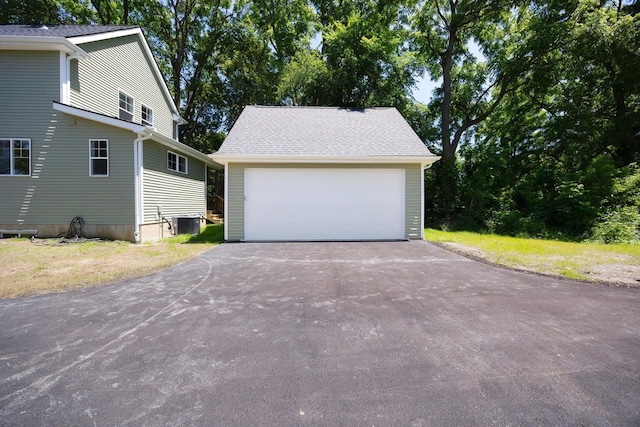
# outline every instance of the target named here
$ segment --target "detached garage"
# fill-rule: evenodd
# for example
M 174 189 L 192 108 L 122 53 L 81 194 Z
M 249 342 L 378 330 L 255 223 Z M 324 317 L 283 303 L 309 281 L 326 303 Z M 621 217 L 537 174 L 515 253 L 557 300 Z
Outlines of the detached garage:
M 352 109 L 328 107 L 272 107 L 248 106 L 243 111 L 218 152 L 212 155 L 215 161 L 225 165 L 225 239 L 229 241 L 292 241 L 421 239 L 423 235 L 423 171 L 439 158 L 431 153 L 395 108 Z

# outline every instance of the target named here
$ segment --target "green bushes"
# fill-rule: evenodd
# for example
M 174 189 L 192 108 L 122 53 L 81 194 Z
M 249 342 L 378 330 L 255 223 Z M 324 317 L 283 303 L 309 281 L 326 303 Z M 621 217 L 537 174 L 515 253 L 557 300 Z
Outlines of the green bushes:
M 635 243 L 640 244 L 640 212 L 638 208 L 633 206 L 624 206 L 608 212 L 602 216 L 597 224 L 593 227 L 591 239 L 593 241 L 607 243 Z
M 605 201 L 603 214 L 599 217 L 591 232 L 591 240 L 606 243 L 629 243 L 640 244 L 640 169 L 635 163 L 623 170 L 622 175 L 614 181 L 610 198 Z

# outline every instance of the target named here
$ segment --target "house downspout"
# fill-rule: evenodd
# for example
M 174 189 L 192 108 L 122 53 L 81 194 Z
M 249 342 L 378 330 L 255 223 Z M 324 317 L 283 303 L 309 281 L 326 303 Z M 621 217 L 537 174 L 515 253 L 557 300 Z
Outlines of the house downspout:
M 152 133 L 141 133 L 134 141 L 134 186 L 135 208 L 134 237 L 135 243 L 141 243 L 141 232 L 140 227 L 143 221 L 143 143 L 144 141 L 152 137 Z

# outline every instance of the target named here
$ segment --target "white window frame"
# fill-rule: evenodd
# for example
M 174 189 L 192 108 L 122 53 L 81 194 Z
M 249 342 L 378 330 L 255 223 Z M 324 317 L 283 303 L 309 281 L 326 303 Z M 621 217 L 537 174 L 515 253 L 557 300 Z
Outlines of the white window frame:
M 118 90 L 118 110 L 119 112 L 118 117 L 123 120 L 132 121 L 134 120 L 135 102 L 134 98 L 122 90 Z M 131 119 L 128 120 L 122 117 L 122 112 L 123 112 L 131 116 Z M 123 101 L 122 97 L 126 98 L 124 100 L 125 108 L 121 107 L 121 102 Z M 130 110 L 128 109 L 130 105 Z M 129 102 L 130 99 L 130 104 Z
M 153 109 L 145 104 L 141 104 L 141 123 L 144 125 L 151 126 L 152 128 L 154 122 Z M 147 117 L 145 120 L 145 116 Z M 147 110 L 146 112 L 144 111 Z
M 168 170 L 184 174 L 188 174 L 188 158 L 168 150 L 167 153 L 167 168 Z M 180 170 L 180 161 L 182 158 L 184 161 L 184 171 Z M 175 156 L 175 160 L 170 160 L 170 156 Z
M 0 142 L 9 142 L 9 168 L 10 174 L 0 174 L 0 176 L 32 176 L 32 146 L 31 139 L 27 138 L 0 138 Z M 28 149 L 28 173 L 26 174 L 15 173 L 15 164 L 16 158 L 21 159 L 26 158 L 22 156 L 16 157 L 15 154 L 15 149 L 14 145 L 17 141 L 21 146 L 18 150 L 25 150 L 22 146 L 22 144 L 26 142 L 28 145 L 27 151 Z
M 110 172 L 109 149 L 109 139 L 89 139 L 89 177 L 109 177 Z M 95 174 L 93 170 L 93 160 L 106 160 L 106 174 Z M 106 142 L 106 156 L 94 156 L 94 150 L 93 143 L 96 142 Z M 103 148 L 98 148 L 96 149 L 100 150 Z

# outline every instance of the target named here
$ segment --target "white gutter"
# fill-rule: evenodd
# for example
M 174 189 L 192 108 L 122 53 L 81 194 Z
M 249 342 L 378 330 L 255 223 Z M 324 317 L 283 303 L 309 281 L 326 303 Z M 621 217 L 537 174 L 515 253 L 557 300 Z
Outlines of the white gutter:
M 74 56 L 84 59 L 89 58 L 89 54 L 64 37 L 30 36 L 13 36 L 7 35 L 5 36 L 0 36 L 0 48 L 4 50 L 38 50 L 61 51 Z
M 143 141 L 152 137 L 151 133 L 141 133 L 134 141 L 134 195 L 135 199 L 134 208 L 135 212 L 134 235 L 135 243 L 140 243 L 141 239 L 141 232 L 140 227 L 144 219 L 143 179 Z

